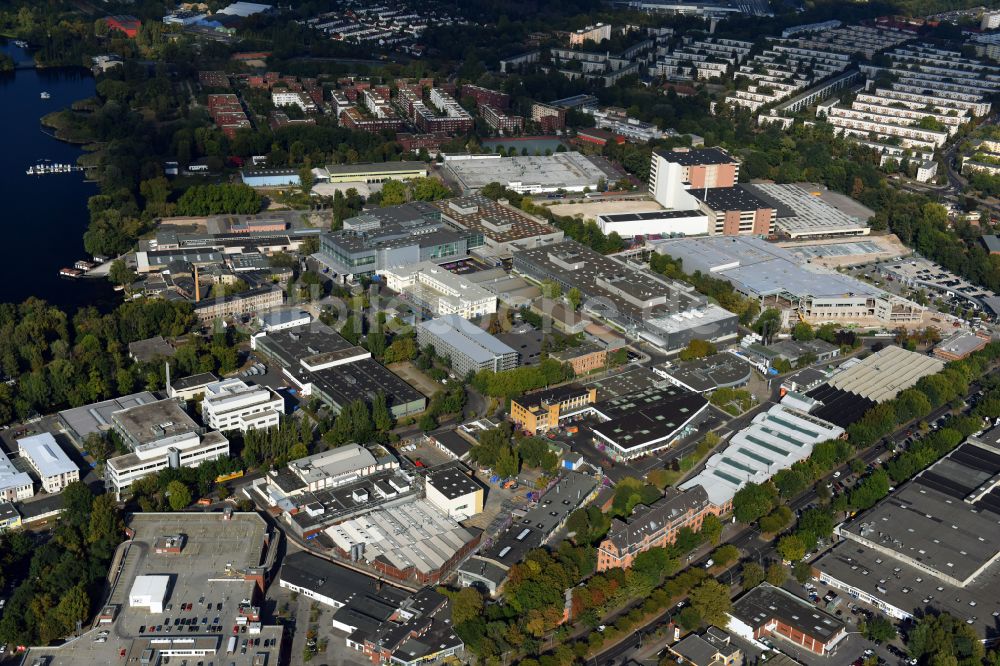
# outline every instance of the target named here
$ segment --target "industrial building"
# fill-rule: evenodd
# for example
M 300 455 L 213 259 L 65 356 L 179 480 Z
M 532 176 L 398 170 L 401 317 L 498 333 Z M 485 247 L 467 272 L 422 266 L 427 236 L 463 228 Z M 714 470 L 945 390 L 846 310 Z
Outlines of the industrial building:
M 264 312 L 281 306 L 283 302 L 284 292 L 280 287 L 268 285 L 235 294 L 205 299 L 194 303 L 194 313 L 203 321 L 208 321 Z
M 429 203 L 413 202 L 407 204 L 370 211 L 345 221 L 342 230 L 322 234 L 317 258 L 348 282 L 364 276 L 370 277 L 389 268 L 403 267 L 425 261 L 439 263 L 468 257 L 470 233 L 453 227 L 442 220 L 440 211 Z
M 776 211 L 775 225 L 778 236 L 799 239 L 842 236 L 862 236 L 871 233 L 866 220 L 875 213 L 852 201 L 852 208 L 862 210 L 867 216 L 863 219 L 843 211 L 827 201 L 833 194 L 823 188 L 811 189 L 799 184 L 761 184 L 744 185 L 745 189 L 767 203 Z
M 282 538 L 255 512 L 224 512 L 131 513 L 125 518 L 130 552 L 120 560 L 123 566 L 108 574 L 110 584 L 105 604 L 99 609 L 95 623 L 84 623 L 76 639 L 52 646 L 30 647 L 23 657 L 24 663 L 51 666 L 104 666 L 117 663 L 126 664 L 206 663 L 227 664 L 239 659 L 241 664 L 274 665 L 283 651 L 283 626 L 263 622 L 262 607 L 268 585 L 277 572 L 278 553 Z
M 642 400 L 641 396 L 616 399 L 625 403 L 616 405 L 615 414 L 608 413 L 606 403 L 600 403 L 595 408 L 599 414 L 610 416 L 609 420 L 590 427 L 595 442 L 604 448 L 607 455 L 615 460 L 626 461 L 657 453 L 671 447 L 681 438 L 691 433 L 708 406 L 708 401 L 701 395 L 674 386 L 658 391 L 655 402 Z
M 502 157 L 498 155 L 486 156 L 448 156 L 444 165 L 465 192 L 478 191 L 490 183 L 496 182 L 513 191 L 523 194 L 540 194 L 561 191 L 569 192 L 598 191 L 602 182 L 606 184 L 617 180 L 619 175 L 610 165 L 599 158 L 592 158 L 575 151 L 570 151 L 546 156 L 528 156 Z
M 379 273 L 384 279 L 387 287 L 400 294 L 417 306 L 437 316 L 455 315 L 465 319 L 472 319 L 497 312 L 497 298 L 492 292 L 430 261 L 422 261 L 415 263 L 397 266 L 384 269 Z
M 748 483 L 763 483 L 776 473 L 809 456 L 815 444 L 844 435 L 844 428 L 814 416 L 803 410 L 783 404 L 776 404 L 766 411 L 755 415 L 748 426 L 732 435 L 725 449 L 712 455 L 707 461 L 705 469 L 679 487 L 684 490 L 700 486 L 708 492 L 710 502 L 717 507 L 728 508 L 735 493 Z
M 105 434 L 111 429 L 111 415 L 115 412 L 139 405 L 148 404 L 158 400 L 151 392 L 144 391 L 61 411 L 58 415 L 60 423 L 76 446 L 81 447 L 87 436 L 94 433 Z
M 624 238 L 634 238 L 638 236 L 693 236 L 704 235 L 710 233 L 709 216 L 699 208 L 690 210 L 668 210 L 633 213 L 618 213 L 600 214 L 596 216 L 596 222 L 603 233 L 608 234 L 615 233 Z
M 774 235 L 776 212 L 769 203 L 758 197 L 745 186 L 737 185 L 732 187 L 718 187 L 699 189 L 690 189 L 689 194 L 698 200 L 700 208 L 708 215 L 709 234 L 730 236 L 741 235 L 749 235 L 761 237 Z
M 324 533 L 332 541 L 339 556 L 350 561 L 363 562 L 383 576 L 400 581 L 414 581 L 423 584 L 436 584 L 451 574 L 454 567 L 478 546 L 481 534 L 478 530 L 465 529 L 454 519 L 445 514 L 429 499 L 413 499 L 369 512 L 359 517 L 340 522 L 327 528 Z
M 499 372 L 517 367 L 518 361 L 518 353 L 481 328 L 456 314 L 451 314 L 418 323 L 416 327 L 417 344 L 421 347 L 431 344 L 439 356 L 450 357 L 453 371 L 457 377 L 464 378 L 470 373 L 474 374 L 482 370 Z
M 272 187 L 297 186 L 301 184 L 299 171 L 295 169 L 282 169 L 273 168 L 269 169 L 245 169 L 241 171 L 241 179 L 244 184 L 253 187 Z
M 288 469 L 305 483 L 304 489 L 310 492 L 346 484 L 385 468 L 384 464 L 380 465 L 372 453 L 361 445 L 350 444 L 289 462 Z
M 239 430 L 244 433 L 249 430 L 264 429 L 277 426 L 284 411 L 284 399 L 272 389 L 260 386 L 252 386 L 237 378 L 231 378 L 209 384 L 204 387 L 204 396 L 201 402 L 202 417 L 207 426 L 220 431 Z
M 719 508 L 711 503 L 705 490 L 698 485 L 690 489 L 681 491 L 668 486 L 663 497 L 650 505 L 638 504 L 625 521 L 614 518 L 606 536 L 598 545 L 596 570 L 603 571 L 614 568 L 629 568 L 638 554 L 653 548 L 666 548 L 676 541 L 678 531 L 685 528 L 698 532 L 706 515 L 719 515 Z
M 109 459 L 106 464 L 105 483 L 107 489 L 118 497 L 136 481 L 166 468 L 196 467 L 203 462 L 229 456 L 229 441 L 221 433 L 214 431 L 204 432 L 183 409 L 176 399 L 167 399 L 131 407 L 111 414 L 111 425 L 117 435 L 130 452 Z
M 503 201 L 494 201 L 480 194 L 472 194 L 433 203 L 441 212 L 441 218 L 454 225 L 469 232 L 468 249 L 481 254 L 487 254 L 503 259 L 509 259 L 514 251 L 532 248 L 563 240 L 565 233 L 543 219 L 531 215 Z
M 997 447 L 998 433 L 996 429 L 978 437 L 974 436 L 867 511 L 861 513 L 835 529 L 842 540 L 813 564 L 822 582 L 876 608 L 897 621 L 919 617 L 928 612 L 950 614 L 960 621 L 966 621 L 982 639 L 991 637 L 1000 608 L 996 590 L 1000 582 L 1000 544 L 995 527 L 1000 519 L 1000 493 L 994 481 L 1000 472 L 1000 451 Z
M 200 373 L 172 381 L 167 388 L 167 397 L 186 401 L 191 400 L 204 393 L 207 386 L 218 381 L 218 377 L 213 373 L 210 372 L 206 373 Z
M 80 480 L 80 471 L 76 464 L 69 458 L 49 432 L 44 432 L 39 434 L 23 438 L 17 440 L 20 456 L 28 461 L 37 474 L 44 491 L 51 494 L 61 492 L 69 483 Z
M 989 335 L 967 331 L 958 331 L 936 345 L 933 350 L 933 355 L 945 361 L 955 361 L 963 359 L 976 352 L 984 349 L 990 341 Z
M 540 435 L 558 427 L 561 421 L 587 411 L 597 400 L 597 390 L 574 384 L 568 384 L 510 399 L 510 418 L 520 430 L 533 435 Z
M 425 489 L 426 499 L 444 514 L 458 521 L 463 521 L 483 511 L 484 489 L 470 473 L 469 469 L 459 461 L 437 466 L 429 471 L 425 478 Z
M 612 257 L 602 255 L 575 241 L 565 240 L 551 245 L 515 253 L 512 267 L 520 274 L 537 282 L 550 280 L 560 285 L 564 293 L 574 288 L 579 290 L 583 299 L 581 308 L 584 312 L 600 318 L 634 338 L 640 338 L 668 351 L 682 348 L 693 338 L 715 341 L 736 337 L 737 320 L 735 315 L 710 302 L 689 286 L 665 279 L 640 266 Z
M 381 183 L 391 180 L 407 180 L 427 176 L 427 166 L 424 162 L 408 161 L 392 161 L 394 162 L 327 165 L 320 170 L 319 177 L 323 182 L 338 183 Z
M 820 609 L 810 602 L 800 598 L 782 588 L 773 586 L 768 583 L 762 583 L 737 599 L 728 615 L 730 619 L 727 628 L 729 632 L 746 640 L 759 644 L 760 639 L 771 637 L 788 641 L 817 655 L 826 656 L 847 634 L 845 622 Z
M 703 358 L 681 363 L 676 365 L 669 362 L 652 368 L 653 372 L 663 377 L 672 384 L 696 393 L 704 393 L 713 391 L 719 388 L 727 388 L 743 386 L 749 382 L 753 372 L 752 366 L 734 355 L 722 353 Z
M 378 393 L 384 394 L 394 419 L 424 411 L 427 399 L 414 388 L 373 359 L 366 349 L 351 344 L 331 328 L 317 321 L 308 325 L 285 329 L 252 338 L 252 346 L 281 366 L 283 375 L 306 397 L 313 396 L 321 400 L 337 413 L 352 401 L 360 399 L 370 402 Z
M 831 387 L 863 397 L 876 403 L 881 403 L 893 399 L 902 391 L 915 385 L 921 378 L 941 371 L 944 367 L 944 360 L 906 350 L 894 345 L 889 345 L 882 349 L 832 376 L 828 382 Z
M 288 555 L 282 564 L 280 586 L 336 609 L 332 623 L 334 629 L 345 634 L 345 645 L 375 663 L 391 663 L 400 666 L 412 666 L 464 655 L 464 644 L 454 631 L 448 610 L 448 598 L 428 586 L 412 594 L 360 573 L 304 552 Z
M 729 281 L 740 294 L 760 301 L 762 306 L 791 311 L 812 324 L 829 323 L 893 326 L 922 320 L 925 307 L 853 278 L 822 267 L 804 262 L 789 251 L 758 238 L 742 237 L 710 237 L 655 241 L 656 252 L 682 260 L 685 272 L 699 272 Z

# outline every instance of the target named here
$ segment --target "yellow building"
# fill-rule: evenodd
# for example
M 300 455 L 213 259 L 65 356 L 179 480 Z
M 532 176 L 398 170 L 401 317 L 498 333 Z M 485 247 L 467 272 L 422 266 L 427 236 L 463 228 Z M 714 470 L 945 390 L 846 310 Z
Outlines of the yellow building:
M 21 516 L 12 503 L 8 502 L 0 503 L 0 533 L 4 533 L 22 526 L 22 522 Z
M 532 435 L 540 434 L 557 427 L 560 420 L 579 412 L 596 402 L 596 389 L 583 387 L 578 385 L 566 385 L 511 400 L 510 418 L 519 428 Z

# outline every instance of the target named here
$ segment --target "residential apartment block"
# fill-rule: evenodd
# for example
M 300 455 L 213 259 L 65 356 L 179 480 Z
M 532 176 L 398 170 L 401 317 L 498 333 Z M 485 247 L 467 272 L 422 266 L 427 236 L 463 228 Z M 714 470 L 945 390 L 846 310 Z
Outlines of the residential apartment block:
M 1000 67 L 964 57 L 959 52 L 940 49 L 923 43 L 896 47 L 885 54 L 887 62 L 861 64 L 858 69 L 869 78 L 863 89 L 847 107 L 833 101 L 817 106 L 817 115 L 834 127 L 837 132 L 866 141 L 874 135 L 878 142 L 896 142 L 904 148 L 932 152 L 944 145 L 964 124 L 989 112 L 990 104 L 988 98 L 1000 90 Z M 928 181 L 934 174 L 928 171 L 924 176 Z M 933 170 L 929 164 L 924 168 Z
M 201 402 L 203 420 L 208 426 L 220 431 L 237 430 L 244 432 L 257 429 L 264 429 L 277 426 L 284 411 L 284 399 L 271 389 L 260 386 L 251 386 L 239 378 L 231 378 L 209 384 L 204 387 L 204 396 Z
M 523 132 L 524 128 L 524 117 L 517 115 L 507 114 L 500 110 L 488 104 L 480 104 L 479 111 L 485 121 L 490 127 L 496 131 L 508 134 L 517 134 Z
M 649 67 L 649 75 L 654 76 L 662 76 L 668 79 L 698 79 L 705 80 L 723 77 L 747 58 L 753 46 L 753 42 L 715 38 L 697 39 L 685 36 L 680 44 L 672 49 L 661 47 L 657 49 L 657 57 L 655 63 Z
M 738 81 L 742 78 L 747 82 L 746 86 L 726 96 L 726 103 L 754 110 L 790 99 L 810 88 L 810 94 L 806 95 L 809 104 L 840 89 L 841 86 L 817 85 L 849 69 L 854 58 L 862 55 L 869 58 L 877 52 L 894 46 L 912 38 L 908 33 L 893 29 L 852 25 L 814 32 L 793 38 L 771 39 L 768 48 L 740 66 L 735 75 Z M 792 112 L 798 109 L 784 109 Z
M 569 45 L 581 45 L 588 41 L 592 41 L 598 43 L 611 38 L 612 28 L 611 24 L 597 23 L 597 24 L 573 31 L 569 35 Z
M 694 531 L 699 531 L 706 514 L 719 515 L 719 508 L 711 503 L 705 490 L 699 485 L 683 491 L 672 488 L 666 488 L 665 496 L 650 505 L 637 505 L 627 520 L 614 519 L 607 534 L 598 546 L 597 557 L 597 572 L 615 568 L 629 568 L 637 555 L 652 548 L 664 548 L 675 543 L 679 530 L 686 527 Z
M 470 84 L 464 84 L 460 89 L 460 97 L 469 97 L 475 100 L 477 106 L 488 105 L 499 110 L 506 110 L 510 104 L 510 96 L 505 93 Z

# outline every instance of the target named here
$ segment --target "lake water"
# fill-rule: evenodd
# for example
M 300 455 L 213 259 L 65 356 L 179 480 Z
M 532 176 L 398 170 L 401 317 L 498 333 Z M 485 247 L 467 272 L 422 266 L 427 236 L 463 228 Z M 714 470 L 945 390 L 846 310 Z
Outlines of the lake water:
M 41 130 L 40 118 L 49 112 L 70 106 L 74 101 L 94 95 L 95 81 L 86 69 L 49 70 L 20 69 L 13 73 L 0 74 L 0 126 L 4 139 L 0 159 L 4 242 L 0 262 L 0 302 L 20 302 L 33 295 L 70 311 L 90 303 L 105 309 L 115 302 L 115 294 L 105 279 L 71 279 L 58 277 L 59 268 L 72 266 L 75 261 L 90 258 L 84 253 L 82 237 L 88 222 L 87 199 L 98 190 L 94 184 L 85 182 L 83 172 L 30 176 L 25 173 L 28 167 L 42 160 L 74 164 L 82 149 L 53 139 Z M 23 50 L 8 43 L 0 45 L 3 51 L 18 61 L 28 60 Z M 51 98 L 46 100 L 39 98 L 42 91 L 50 92 Z

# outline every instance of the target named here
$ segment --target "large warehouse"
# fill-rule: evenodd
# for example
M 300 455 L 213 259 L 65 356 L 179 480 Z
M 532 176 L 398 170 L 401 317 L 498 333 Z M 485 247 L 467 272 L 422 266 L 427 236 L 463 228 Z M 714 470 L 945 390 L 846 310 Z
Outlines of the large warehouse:
M 583 298 L 582 310 L 601 318 L 634 338 L 641 338 L 667 351 L 683 348 L 692 338 L 717 341 L 733 338 L 737 333 L 737 316 L 709 302 L 692 287 L 665 279 L 638 265 L 600 254 L 573 240 L 565 240 L 551 245 L 515 253 L 513 263 L 515 271 L 537 282 L 550 280 L 560 285 L 564 293 L 574 288 L 578 289 Z
M 734 434 L 726 448 L 710 457 L 704 470 L 681 486 L 685 490 L 699 485 L 708 492 L 710 501 L 719 508 L 728 506 L 736 492 L 749 482 L 762 483 L 778 472 L 809 456 L 815 444 L 842 436 L 844 429 L 803 411 L 780 403 L 754 417 L 750 425 Z
M 927 612 L 946 612 L 971 625 L 980 636 L 991 637 L 1000 609 L 1000 599 L 996 592 L 1000 587 L 1000 541 L 996 527 L 1000 521 L 1000 490 L 995 487 L 1000 468 L 1000 450 L 996 445 L 1000 433 L 996 429 L 966 442 L 866 512 L 837 528 L 841 542 L 813 564 L 821 581 L 883 611 L 895 620 L 917 617 Z
M 490 183 L 498 182 L 513 191 L 523 194 L 535 194 L 552 193 L 562 190 L 567 192 L 598 191 L 601 181 L 607 183 L 616 181 L 619 175 L 610 165 L 599 158 L 592 158 L 575 151 L 571 151 L 547 156 L 519 156 L 515 157 L 485 156 L 448 156 L 444 165 L 465 191 L 478 191 Z
M 338 413 L 349 403 L 358 399 L 370 401 L 380 392 L 385 396 L 393 416 L 398 418 L 424 411 L 427 399 L 414 388 L 373 359 L 367 350 L 352 345 L 333 329 L 319 322 L 272 332 L 254 337 L 251 342 L 253 347 L 275 361 L 281 368 L 284 376 L 293 383 L 304 396 L 315 396 Z
M 894 326 L 922 320 L 925 307 L 853 278 L 816 265 L 803 263 L 791 252 L 757 237 L 716 237 L 655 241 L 656 251 L 682 261 L 685 272 L 692 273 L 696 271 L 729 281 L 742 295 L 759 300 L 763 306 L 794 311 L 810 323 L 832 322 L 846 324 Z

